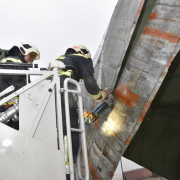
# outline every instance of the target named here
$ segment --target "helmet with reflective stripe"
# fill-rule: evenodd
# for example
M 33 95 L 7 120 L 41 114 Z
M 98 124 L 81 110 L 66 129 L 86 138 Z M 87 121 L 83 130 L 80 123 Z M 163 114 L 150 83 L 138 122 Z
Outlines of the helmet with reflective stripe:
M 41 59 L 40 58 L 40 53 L 38 49 L 32 42 L 28 41 L 23 41 L 25 42 L 22 42 L 19 44 L 17 46 L 20 51 L 23 55 L 26 55 L 30 53 L 35 52 L 37 54 L 35 58 L 35 60 Z
M 91 60 L 91 54 L 89 50 L 83 45 L 79 44 L 80 45 L 75 45 L 70 48 L 67 49 L 73 49 L 78 53 L 82 54 L 83 55 L 87 58 L 90 58 Z

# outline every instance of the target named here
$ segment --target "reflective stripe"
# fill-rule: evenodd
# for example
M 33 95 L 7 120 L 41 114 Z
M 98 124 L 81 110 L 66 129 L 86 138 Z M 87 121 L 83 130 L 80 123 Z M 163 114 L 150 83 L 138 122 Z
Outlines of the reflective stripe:
M 66 71 L 60 70 L 59 73 L 59 75 L 65 75 L 71 77 L 73 75 L 73 71 L 72 70 L 68 70 Z
M 3 106 L 7 105 L 11 105 L 17 103 L 18 103 L 19 97 L 18 96 L 13 98 L 7 102 L 3 104 Z
M 68 145 L 68 139 L 66 134 L 64 137 L 64 144 L 65 152 L 64 150 L 65 158 L 65 164 L 66 170 L 70 170 L 69 162 L 69 158 Z M 74 169 L 76 164 L 72 164 L 74 165 Z
M 8 102 L 1 105 L 4 105 L 2 106 L 9 105 L 15 104 L 15 102 Z
M 73 71 L 72 70 L 62 71 L 64 70 L 59 70 L 59 75 L 65 75 L 70 77 L 70 79 L 73 74 Z M 52 78 L 53 76 L 52 75 L 47 78 L 46 79 Z
M 95 95 L 91 95 L 93 99 L 99 99 L 101 96 L 101 91 L 99 91 L 99 93 Z
M 65 55 L 61 55 L 63 56 L 58 56 L 60 57 L 56 58 L 56 60 L 61 59 L 65 59 L 67 57 Z M 80 56 L 86 58 L 84 55 L 80 54 L 68 54 L 71 55 Z
M 67 136 L 68 135 L 64 136 L 64 141 L 65 155 L 65 165 L 69 165 L 69 160 L 68 147 L 68 141 Z
M 65 59 L 66 58 L 63 54 L 61 57 L 60 55 L 57 59 L 56 57 L 56 60 L 61 59 Z
M 81 56 L 87 59 L 84 55 L 80 54 L 68 54 L 71 55 Z
M 8 61 L 11 61 L 15 63 L 21 63 L 23 62 L 19 59 L 13 58 L 7 58 L 9 57 L 5 58 L 0 62 L 3 63 L 4 63 Z

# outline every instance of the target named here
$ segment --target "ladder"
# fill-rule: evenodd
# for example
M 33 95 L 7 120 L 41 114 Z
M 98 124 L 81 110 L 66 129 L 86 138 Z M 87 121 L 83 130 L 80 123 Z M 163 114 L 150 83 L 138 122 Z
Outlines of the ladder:
M 71 180 L 74 180 L 74 176 L 75 172 L 73 161 L 72 144 L 71 136 L 71 132 L 77 132 L 81 134 L 80 139 L 80 146 L 82 149 L 83 158 L 83 162 L 85 167 L 85 173 L 84 171 L 85 177 L 82 179 L 89 180 L 89 171 L 88 166 L 87 149 L 86 140 L 85 127 L 83 113 L 83 108 L 81 92 L 81 88 L 78 82 L 70 78 L 66 78 L 64 82 L 64 88 L 61 89 L 61 91 L 64 91 L 65 99 L 65 106 L 67 133 L 68 142 L 69 158 L 70 176 Z M 70 119 L 69 104 L 69 100 L 68 102 L 69 97 L 69 93 L 73 93 L 78 95 L 78 99 L 79 115 L 79 123 L 80 127 L 79 129 L 71 128 L 70 123 Z M 70 83 L 74 84 L 77 88 L 77 90 L 74 90 L 68 89 L 68 83 Z M 80 179 L 83 177 L 78 174 L 78 179 Z M 77 166 L 77 171 L 80 172 L 79 166 Z

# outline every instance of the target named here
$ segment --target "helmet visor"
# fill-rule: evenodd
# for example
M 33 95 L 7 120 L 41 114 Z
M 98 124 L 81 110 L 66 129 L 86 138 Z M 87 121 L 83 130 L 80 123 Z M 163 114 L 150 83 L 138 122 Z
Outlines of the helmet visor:
M 81 49 L 81 50 L 84 54 L 88 54 L 90 52 L 85 49 Z
M 30 55 L 33 60 L 36 59 L 37 55 L 38 54 L 34 52 L 30 52 Z

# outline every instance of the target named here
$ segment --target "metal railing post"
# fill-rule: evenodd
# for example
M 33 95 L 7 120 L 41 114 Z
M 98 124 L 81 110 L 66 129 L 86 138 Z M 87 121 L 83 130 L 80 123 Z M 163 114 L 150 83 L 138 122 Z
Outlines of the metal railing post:
M 64 89 L 65 106 L 66 120 L 66 124 L 68 140 L 69 159 L 70 173 L 71 180 L 74 180 L 74 174 L 73 159 L 72 146 L 71 131 L 73 131 L 81 133 L 81 143 L 83 155 L 83 159 L 85 168 L 85 175 L 84 179 L 87 180 L 89 180 L 89 171 L 88 162 L 87 151 L 86 138 L 84 121 L 83 110 L 83 105 L 82 101 L 81 88 L 78 82 L 70 78 L 66 78 L 64 82 Z M 79 119 L 80 127 L 79 129 L 71 128 L 70 124 L 70 120 L 69 103 L 69 97 L 68 93 L 74 93 L 78 95 L 79 114 Z M 77 86 L 77 90 L 72 90 L 68 89 L 68 84 L 69 82 Z

